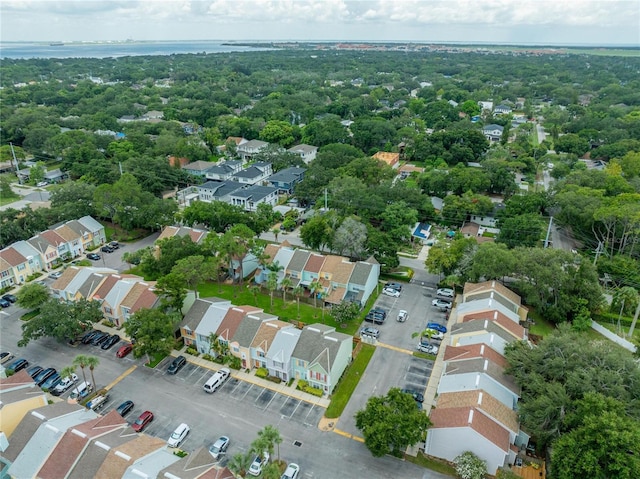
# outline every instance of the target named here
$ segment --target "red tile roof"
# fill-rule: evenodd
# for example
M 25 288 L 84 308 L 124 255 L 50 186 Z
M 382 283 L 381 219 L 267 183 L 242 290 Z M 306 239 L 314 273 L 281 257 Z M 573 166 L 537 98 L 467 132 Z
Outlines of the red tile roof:
M 491 321 L 499 325 L 519 340 L 526 338 L 526 329 L 512 320 L 502 313 L 497 310 L 487 310 L 489 311 L 474 312 L 458 317 L 458 321 L 463 323 L 475 320 L 486 320 Z
M 318 273 L 320 272 L 325 261 L 325 256 L 317 254 L 312 253 L 304 266 L 304 270 L 313 273 Z
M 259 308 L 251 306 L 233 306 L 235 307 L 229 308 L 216 332 L 220 338 L 221 338 L 225 341 L 230 341 L 234 335 L 245 315 L 249 313 L 258 312 L 262 312 L 263 310 Z
M 40 232 L 40 236 L 44 238 L 51 244 L 57 246 L 68 243 L 65 239 L 55 232 L 51 230 L 47 230 L 41 233 Z
M 508 365 L 505 357 L 500 354 L 489 346 L 483 343 L 476 344 L 473 344 L 461 346 L 447 346 L 444 353 L 444 361 L 455 361 L 479 358 L 479 357 L 488 359 L 504 368 Z
M 27 261 L 25 257 L 13 248 L 10 247 L 0 251 L 0 257 L 12 266 L 17 266 L 22 264 Z

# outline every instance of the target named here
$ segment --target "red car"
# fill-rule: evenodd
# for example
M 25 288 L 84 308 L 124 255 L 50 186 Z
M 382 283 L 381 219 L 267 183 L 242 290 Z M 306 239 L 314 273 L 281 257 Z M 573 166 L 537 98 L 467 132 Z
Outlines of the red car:
M 119 348 L 116 354 L 117 358 L 122 358 L 128 355 L 133 349 L 133 345 L 129 343 L 124 345 Z
M 144 411 L 139 417 L 132 425 L 132 428 L 137 432 L 142 432 L 147 425 L 152 421 L 154 417 L 153 413 L 149 411 Z

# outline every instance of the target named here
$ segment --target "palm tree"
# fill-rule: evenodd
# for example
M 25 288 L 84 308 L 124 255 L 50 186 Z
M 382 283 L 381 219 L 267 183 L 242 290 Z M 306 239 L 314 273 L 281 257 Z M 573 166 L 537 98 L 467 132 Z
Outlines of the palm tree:
M 299 285 L 297 285 L 292 291 L 294 296 L 295 296 L 297 302 L 297 306 L 298 320 L 300 317 L 300 298 L 304 291 L 303 287 Z
M 283 307 L 286 300 L 286 291 L 292 286 L 292 282 L 290 278 L 286 276 L 281 280 L 281 281 L 280 285 L 282 289 L 283 295 Z
M 282 441 L 282 438 L 279 432 L 274 426 L 270 425 L 266 425 L 262 430 L 258 431 L 258 435 L 260 439 L 263 439 L 266 446 L 266 450 L 272 455 L 273 453 L 274 445 L 277 445 L 277 453 L 278 461 L 280 460 L 279 453 L 279 446 Z
M 254 454 L 253 450 L 249 450 L 244 453 L 239 453 L 232 456 L 227 465 L 230 470 L 235 473 L 242 477 L 244 477 L 252 462 Z
M 275 271 L 270 271 L 267 277 L 267 281 L 266 282 L 267 288 L 270 292 L 270 305 L 272 311 L 273 309 L 273 295 L 278 285 L 278 281 L 277 272 Z
M 60 377 L 63 378 L 70 377 L 75 373 L 77 366 L 73 365 L 71 365 L 63 368 L 60 372 Z
M 309 289 L 314 299 L 314 307 L 317 308 L 317 293 L 318 293 L 323 290 L 323 287 L 317 279 L 315 279 L 309 284 Z
M 87 367 L 87 356 L 85 355 L 77 355 L 74 359 L 72 364 L 75 366 L 80 367 L 82 372 L 83 377 L 83 381 L 86 383 L 85 367 Z
M 257 296 L 260 291 L 260 287 L 258 285 L 254 284 L 250 286 L 249 289 L 252 294 L 254 298 L 254 302 L 256 306 L 258 305 Z
M 325 300 L 328 295 L 328 294 L 323 288 L 318 294 L 320 301 L 321 299 L 322 305 L 321 303 L 322 311 L 322 318 L 324 324 L 325 304 Z
M 278 234 L 280 233 L 280 229 L 277 227 L 275 227 L 271 229 L 271 233 L 274 234 L 275 240 L 277 243 L 278 241 Z
M 216 354 L 215 358 L 216 357 L 221 354 L 222 354 L 222 346 L 220 342 L 218 340 L 218 336 L 215 332 L 211 332 L 208 337 L 209 347 L 209 355 L 213 350 Z
M 98 390 L 97 385 L 95 381 L 94 374 L 94 368 L 98 366 L 100 362 L 98 358 L 94 356 L 86 356 L 86 364 L 89 368 L 91 373 L 92 381 L 95 389 Z

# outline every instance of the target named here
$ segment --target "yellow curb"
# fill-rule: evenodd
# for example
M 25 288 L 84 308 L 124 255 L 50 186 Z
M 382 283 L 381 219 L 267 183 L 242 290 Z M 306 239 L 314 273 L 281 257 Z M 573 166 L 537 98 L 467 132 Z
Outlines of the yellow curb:
M 388 344 L 378 342 L 377 345 L 378 346 L 398 352 L 410 355 L 413 355 L 413 351 L 408 350 L 403 348 L 396 347 Z
M 113 387 L 119 382 L 132 373 L 137 367 L 138 366 L 134 365 L 124 372 L 108 385 L 104 389 L 109 390 Z
M 364 439 L 358 436 L 356 436 L 336 428 L 335 429 L 334 427 L 333 432 L 342 436 L 359 442 L 364 443 Z

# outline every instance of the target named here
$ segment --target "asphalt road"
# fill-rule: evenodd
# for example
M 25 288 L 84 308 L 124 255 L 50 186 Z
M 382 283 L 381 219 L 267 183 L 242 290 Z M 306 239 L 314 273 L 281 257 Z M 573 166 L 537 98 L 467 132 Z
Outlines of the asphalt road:
M 146 368 L 141 360 L 131 358 L 117 359 L 115 353 L 119 344 L 106 351 L 94 346 L 83 345 L 73 348 L 45 338 L 31 343 L 25 349 L 16 346 L 21 333 L 19 316 L 25 311 L 14 305 L 0 314 L 0 351 L 12 351 L 18 357 L 25 357 L 30 363 L 60 369 L 71 363 L 77 354 L 89 354 L 99 357 L 100 363 L 93 372 L 99 387 L 107 385 L 124 375 L 133 365 L 137 367 L 118 382 L 111 390 L 109 399 L 101 412 L 107 412 L 128 398 L 135 402 L 134 410 L 126 417 L 132 423 L 143 410 L 151 410 L 156 417 L 145 432 L 165 440 L 182 421 L 191 426 L 191 432 L 181 447 L 187 451 L 192 451 L 202 445 L 208 445 L 224 434 L 232 438 L 227 457 L 247 449 L 259 430 L 269 423 L 276 426 L 284 440 L 279 448 L 281 458 L 301 464 L 301 478 L 343 478 L 350 479 L 373 478 L 406 478 L 443 479 L 447 476 L 420 468 L 410 463 L 391 457 L 374 458 L 362 443 L 332 432 L 318 430 L 317 423 L 324 411 L 320 408 L 263 389 L 255 385 L 231 379 L 219 391 L 210 395 L 203 392 L 202 385 L 212 372 L 189 364 L 174 376 L 166 374 L 167 358 L 155 369 Z M 389 323 L 389 330 L 413 324 Z M 384 361 L 385 353 L 403 354 L 379 348 Z M 399 329 L 398 337 L 403 337 L 406 331 Z M 400 367 L 392 365 L 395 357 L 389 363 L 389 368 Z M 411 356 L 403 355 L 404 359 L 410 360 Z M 61 397 L 68 397 L 69 391 Z

